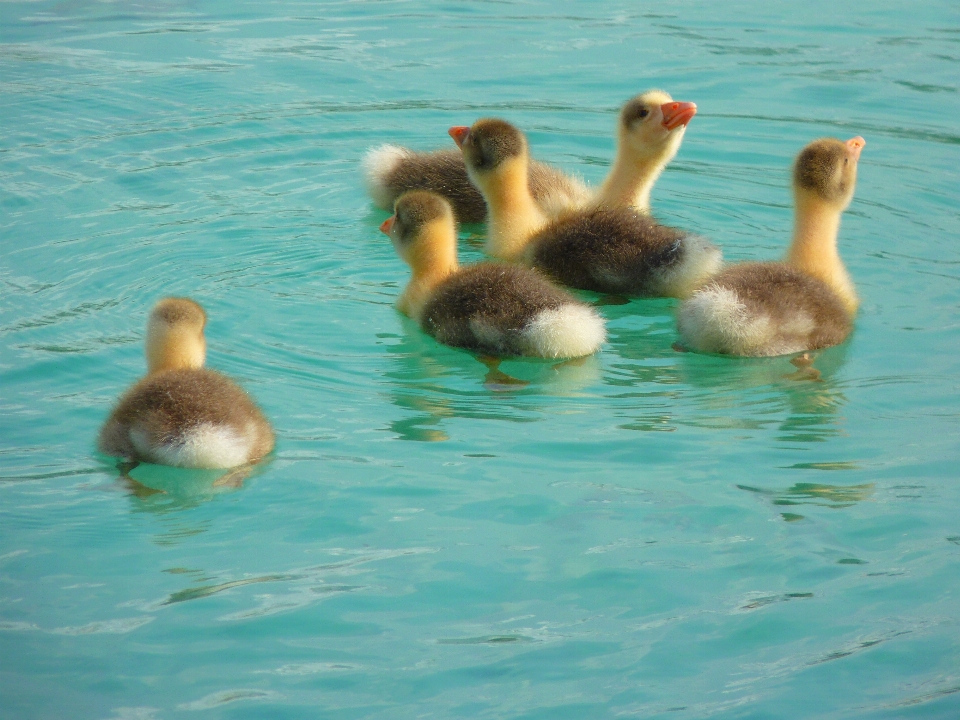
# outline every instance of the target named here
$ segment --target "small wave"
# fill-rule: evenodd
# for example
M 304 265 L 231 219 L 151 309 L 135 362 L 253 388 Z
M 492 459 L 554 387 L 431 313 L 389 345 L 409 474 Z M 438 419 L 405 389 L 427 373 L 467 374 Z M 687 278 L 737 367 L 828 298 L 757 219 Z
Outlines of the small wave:
M 277 692 L 251 689 L 232 689 L 212 693 L 196 701 L 177 705 L 177 709 L 184 710 L 206 710 L 230 703 L 246 701 L 257 701 L 279 699 L 284 697 Z
M 522 635 L 490 635 L 488 636 L 462 638 L 445 638 L 436 640 L 436 644 L 447 645 L 472 645 L 481 644 L 494 645 L 518 643 L 533 643 L 538 641 L 534 638 Z
M 155 619 L 152 615 L 144 617 L 120 619 L 90 623 L 82 626 L 63 627 L 49 631 L 55 634 L 75 636 L 79 635 L 102 634 L 125 634 L 137 629 L 151 622 Z
M 284 665 L 272 671 L 257 671 L 262 672 L 283 675 L 308 675 L 325 673 L 357 671 L 363 669 L 363 666 L 354 664 L 344 663 L 320 662 L 306 663 Z

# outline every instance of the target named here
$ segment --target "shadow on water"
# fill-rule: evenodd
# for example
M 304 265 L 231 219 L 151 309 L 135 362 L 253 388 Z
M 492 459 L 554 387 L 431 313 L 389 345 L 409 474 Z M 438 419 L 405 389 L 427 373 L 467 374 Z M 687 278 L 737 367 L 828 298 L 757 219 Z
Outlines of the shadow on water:
M 599 379 L 600 363 L 595 356 L 563 361 L 553 361 L 527 358 L 498 360 L 478 356 L 470 352 L 444 347 L 427 335 L 410 319 L 401 317 L 403 335 L 390 335 L 398 341 L 386 347 L 393 363 L 386 376 L 390 382 L 389 396 L 393 404 L 413 414 L 389 423 L 387 428 L 401 439 L 431 442 L 444 441 L 450 438 L 442 426 L 447 418 L 497 419 L 518 422 L 535 422 L 544 406 L 540 399 L 553 396 L 575 396 Z

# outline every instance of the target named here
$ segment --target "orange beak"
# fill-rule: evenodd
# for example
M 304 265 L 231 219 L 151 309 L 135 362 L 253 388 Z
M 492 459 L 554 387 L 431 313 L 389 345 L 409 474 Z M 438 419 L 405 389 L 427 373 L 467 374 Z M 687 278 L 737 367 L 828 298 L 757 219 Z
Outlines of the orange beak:
M 464 142 L 469 132 L 470 128 L 466 126 L 454 126 L 449 129 L 448 133 L 456 143 L 458 147 L 462 148 Z
M 380 231 L 387 235 L 389 235 L 392 229 L 396 217 L 395 215 L 386 219 L 380 226 Z
M 864 139 L 860 136 L 856 136 L 845 143 L 852 158 L 856 161 L 858 161 L 862 150 L 866 143 Z
M 681 126 L 686 126 L 696 114 L 697 110 L 696 104 L 691 102 L 669 102 L 661 105 L 661 109 L 663 117 L 662 126 L 669 130 L 673 130 Z

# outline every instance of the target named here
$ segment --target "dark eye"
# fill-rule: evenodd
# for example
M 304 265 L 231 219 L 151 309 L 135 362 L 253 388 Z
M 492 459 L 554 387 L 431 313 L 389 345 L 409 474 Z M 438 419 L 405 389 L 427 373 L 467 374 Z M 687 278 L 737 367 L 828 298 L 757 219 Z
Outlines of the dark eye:
M 649 111 L 646 107 L 641 107 L 638 113 L 638 117 L 642 119 L 643 118 L 647 117 L 649 115 Z
M 844 165 L 848 165 L 848 158 L 844 158 Z
M 478 144 L 476 153 L 475 158 L 475 166 L 479 168 L 483 168 L 487 164 L 486 159 L 486 148 Z

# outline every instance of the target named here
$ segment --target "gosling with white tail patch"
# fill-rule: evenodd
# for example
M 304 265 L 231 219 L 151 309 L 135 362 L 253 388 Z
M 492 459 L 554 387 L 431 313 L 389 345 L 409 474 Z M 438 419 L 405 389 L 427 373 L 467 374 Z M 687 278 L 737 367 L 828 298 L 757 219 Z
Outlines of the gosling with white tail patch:
M 472 127 L 456 126 L 449 131 L 461 149 L 470 177 L 483 193 L 490 211 L 490 223 L 485 251 L 495 257 L 527 264 L 558 283 L 575 288 L 622 295 L 648 297 L 685 297 L 720 269 L 722 258 L 720 250 L 705 238 L 662 225 L 632 205 L 611 207 L 601 206 L 571 211 L 553 221 L 541 211 L 526 188 L 529 159 L 526 138 L 520 130 L 504 120 L 489 118 L 478 120 Z
M 744 356 L 775 356 L 828 347 L 843 342 L 851 331 L 858 304 L 856 291 L 836 248 L 841 216 L 852 200 L 856 183 L 858 161 L 865 141 L 859 136 L 845 142 L 830 138 L 817 140 L 804 147 L 794 165 L 795 228 L 792 242 L 785 261 L 745 263 L 728 267 L 681 304 L 676 315 L 682 344 L 693 351 Z
M 575 358 L 595 353 L 606 339 L 604 322 L 595 310 L 549 282 L 532 270 L 498 263 L 480 263 L 462 268 L 458 265 L 456 247 L 456 227 L 449 203 L 439 195 L 423 191 L 412 191 L 397 199 L 394 215 L 382 224 L 381 230 L 390 237 L 399 255 L 412 269 L 411 280 L 397 301 L 397 307 L 419 323 L 423 330 L 445 344 L 499 357 L 528 356 L 551 358 Z
M 146 350 L 148 374 L 123 395 L 101 430 L 97 444 L 102 453 L 127 460 L 190 468 L 229 468 L 255 462 L 271 451 L 274 445 L 274 434 L 269 423 L 249 396 L 229 378 L 204 368 L 206 345 L 204 334 L 206 314 L 200 305 L 186 298 L 165 298 L 158 302 L 151 313 L 147 330 Z

